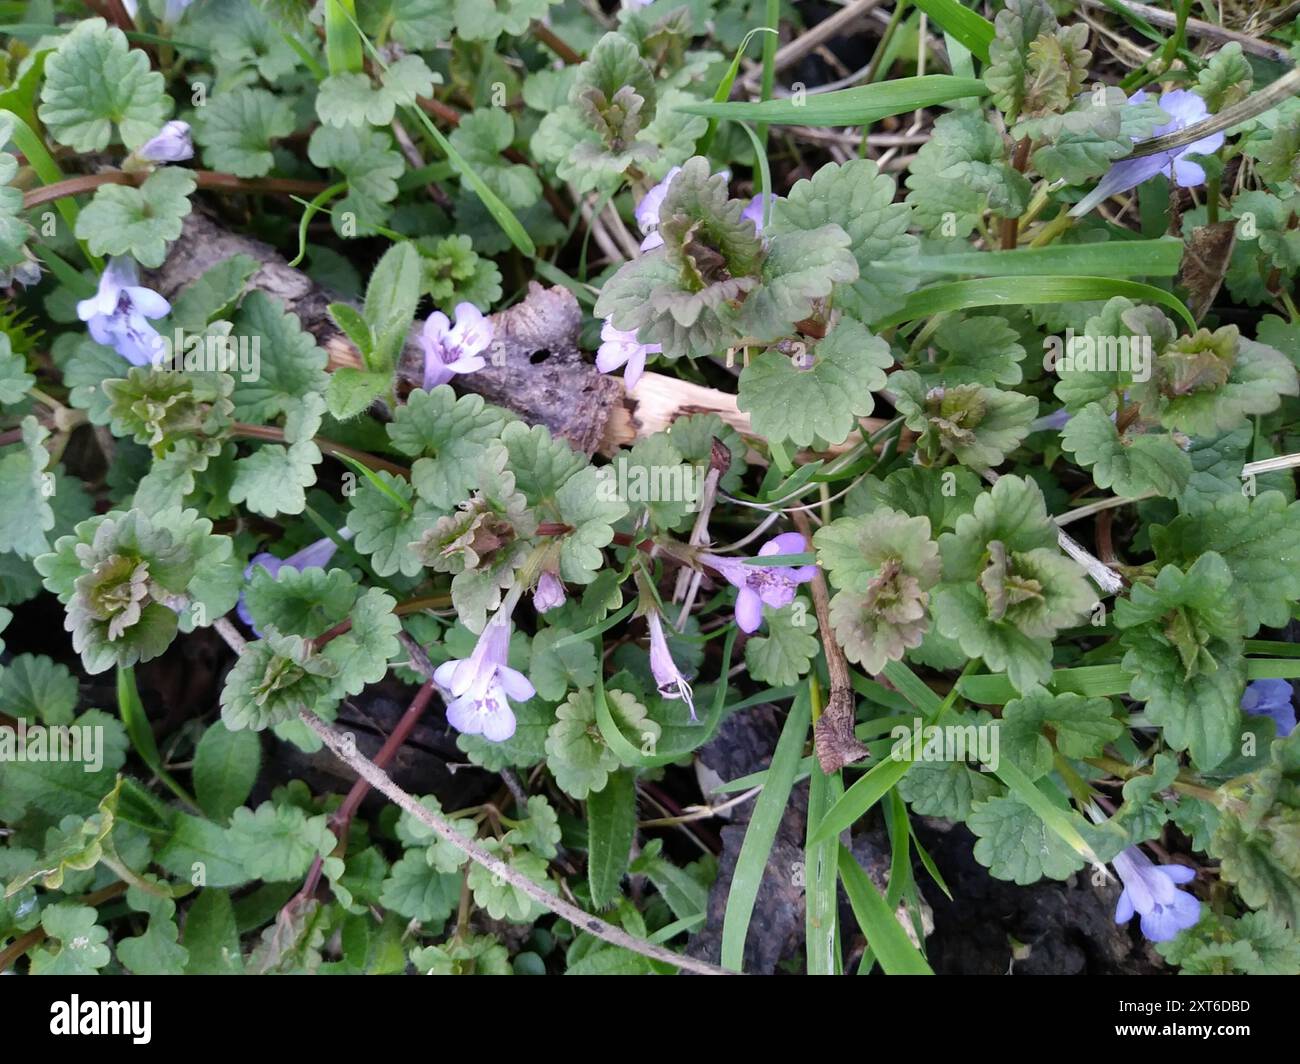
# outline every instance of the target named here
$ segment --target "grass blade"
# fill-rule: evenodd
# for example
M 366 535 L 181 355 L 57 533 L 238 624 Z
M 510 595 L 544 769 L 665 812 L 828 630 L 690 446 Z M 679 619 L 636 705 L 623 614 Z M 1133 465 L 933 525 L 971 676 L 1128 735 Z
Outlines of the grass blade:
M 1041 304 L 1045 303 L 1103 301 L 1116 296 L 1125 296 L 1137 302 L 1157 303 L 1175 312 L 1193 332 L 1196 322 L 1181 300 L 1165 290 L 1135 281 L 1100 277 L 996 277 L 947 283 L 927 287 L 911 294 L 902 309 L 875 324 L 884 328 L 936 314 L 976 307 Z
M 913 4 L 984 63 L 989 62 L 989 46 L 995 35 L 995 28 L 992 22 L 955 0 L 912 0 Z
M 886 117 L 967 97 L 983 96 L 989 91 L 982 80 L 939 75 L 925 75 L 893 80 L 798 98 L 794 97 L 757 102 L 702 102 L 679 107 L 681 112 L 713 118 L 729 118 L 775 124 L 792 124 L 808 126 L 832 126 L 865 125 Z
M 810 697 L 805 689 L 794 701 L 774 752 L 766 785 L 757 800 L 734 871 L 726 906 L 722 935 L 721 964 L 737 972 L 742 970 L 745 943 L 756 898 L 780 822 L 784 814 L 810 724 Z
M 879 892 L 847 848 L 839 846 L 838 869 L 854 914 L 884 972 L 891 975 L 934 975 L 933 971 L 918 949 L 914 946 Z
M 897 268 L 916 273 L 932 273 L 986 277 L 1073 277 L 1092 276 L 1114 278 L 1175 276 L 1179 270 L 1183 254 L 1183 242 L 1177 238 L 1167 237 L 1153 240 L 1120 241 L 1085 245 L 1056 246 L 1000 251 L 925 255 L 899 263 Z

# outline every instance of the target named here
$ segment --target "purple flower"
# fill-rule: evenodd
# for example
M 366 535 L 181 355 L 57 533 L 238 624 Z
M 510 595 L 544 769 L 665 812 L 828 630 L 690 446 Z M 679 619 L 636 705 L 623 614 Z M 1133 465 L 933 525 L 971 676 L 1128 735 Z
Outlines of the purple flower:
M 1188 159 L 1188 155 L 1210 155 L 1223 145 L 1225 134 L 1218 132 L 1180 148 L 1144 157 L 1123 159 L 1114 164 L 1094 190 L 1070 210 L 1069 214 L 1074 217 L 1082 216 L 1109 197 L 1132 189 L 1159 173 L 1170 173 L 1178 187 L 1191 187 L 1205 184 L 1206 175 L 1202 166 Z M 1192 91 L 1179 89 L 1166 92 L 1159 97 L 1159 106 L 1171 116 L 1171 121 L 1155 129 L 1152 137 L 1158 137 L 1181 130 L 1208 117 L 1208 110 L 1203 99 Z M 1144 103 L 1146 99 L 1146 91 L 1138 91 L 1127 101 L 1129 105 Z
M 1132 846 L 1123 851 L 1114 858 L 1112 863 L 1124 886 L 1116 910 L 1115 919 L 1117 923 L 1127 923 L 1135 913 L 1139 914 L 1142 934 L 1151 942 L 1169 941 L 1184 929 L 1194 926 L 1200 920 L 1201 902 L 1191 894 L 1177 889 L 1177 885 L 1189 882 L 1195 878 L 1195 870 L 1182 865 L 1154 865 L 1137 846 Z
M 638 341 L 636 332 L 617 329 L 608 318 L 602 326 L 601 334 L 602 342 L 597 351 L 596 366 L 601 373 L 609 373 L 624 366 L 624 383 L 626 392 L 634 390 L 645 368 L 647 355 L 662 353 L 662 344 L 643 344 Z
M 769 193 L 765 193 L 753 197 L 748 205 L 742 212 L 741 217 L 752 221 L 757 232 L 761 234 L 763 227 L 764 199 L 774 201 L 776 197 Z
M 146 319 L 158 319 L 170 312 L 170 303 L 159 294 L 138 284 L 138 276 L 134 260 L 127 258 L 117 258 L 110 261 L 100 278 L 97 294 L 76 304 L 79 318 L 87 323 L 92 338 L 99 343 L 112 347 L 132 365 L 145 366 L 152 364 L 155 353 L 160 350 L 161 337 Z
M 686 701 L 692 721 L 697 720 L 691 687 L 674 662 L 665 636 L 661 617 L 657 610 L 652 610 L 647 617 L 650 635 L 650 667 L 660 695 L 668 699 L 680 699 Z
M 508 700 L 526 701 L 536 694 L 534 687 L 524 675 L 507 665 L 510 636 L 509 617 L 500 612 L 489 621 L 469 658 L 448 660 L 435 670 L 434 681 L 452 696 L 446 707 L 447 722 L 464 734 L 480 734 L 489 741 L 500 742 L 510 738 L 516 730 L 516 719 Z
M 790 604 L 795 597 L 797 585 L 814 579 L 817 565 L 789 566 L 750 566 L 737 559 L 702 553 L 699 560 L 714 569 L 739 590 L 736 601 L 735 614 L 738 627 L 746 633 L 753 633 L 761 626 L 764 607 L 780 608 Z M 792 532 L 779 535 L 766 543 L 759 551 L 759 556 L 799 554 L 807 551 L 809 545 L 801 533 Z
M 1240 706 L 1243 712 L 1252 715 L 1269 717 L 1275 721 L 1277 737 L 1284 738 L 1294 732 L 1297 722 L 1296 712 L 1292 700 L 1293 689 L 1291 683 L 1281 679 L 1260 679 L 1248 684 L 1241 699 Z
M 166 123 L 158 133 L 133 153 L 136 158 L 153 163 L 169 163 L 192 159 L 194 152 L 190 127 L 185 121 L 173 120 Z
M 668 171 L 663 180 L 649 190 L 637 205 L 634 211 L 634 218 L 645 237 L 639 249 L 644 252 L 662 246 L 663 240 L 657 231 L 660 211 L 671 182 L 681 170 L 681 166 L 674 166 Z
M 443 312 L 435 312 L 426 320 L 420 338 L 420 344 L 424 354 L 424 371 L 423 386 L 427 391 L 450 381 L 455 374 L 476 372 L 487 364 L 481 353 L 489 348 L 495 332 L 492 325 L 472 303 L 462 302 L 455 307 L 456 325 L 452 328 L 448 318 Z
M 180 19 L 186 10 L 190 7 L 194 0 L 166 0 L 163 20 L 166 25 L 175 25 Z
M 566 592 L 563 584 L 555 573 L 545 569 L 540 576 L 533 597 L 533 605 L 538 613 L 546 613 L 563 605 L 566 600 Z
M 324 568 L 330 562 L 339 547 L 333 539 L 326 537 L 312 543 L 286 558 L 282 559 L 268 552 L 255 554 L 245 569 L 243 578 L 246 582 L 252 579 L 255 569 L 259 567 L 267 571 L 273 579 L 277 577 L 281 569 L 286 567 L 302 571 L 312 567 Z M 256 626 L 241 591 L 236 607 L 236 613 L 244 624 L 260 637 L 262 633 Z M 343 529 L 339 531 L 340 538 L 349 539 L 354 535 L 351 529 Z

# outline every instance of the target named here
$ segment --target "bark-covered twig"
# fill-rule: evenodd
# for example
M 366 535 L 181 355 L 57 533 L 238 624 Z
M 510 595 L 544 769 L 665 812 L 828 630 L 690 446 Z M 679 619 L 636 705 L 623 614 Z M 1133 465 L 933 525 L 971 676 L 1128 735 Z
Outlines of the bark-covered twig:
M 450 823 L 421 804 L 415 797 L 398 787 L 386 773 L 367 758 L 353 750 L 336 731 L 314 714 L 304 710 L 299 717 L 336 756 L 372 786 L 444 840 L 468 855 L 474 861 L 549 911 L 571 923 L 576 929 L 588 932 L 605 941 L 638 954 L 697 974 L 712 975 L 734 974 L 716 966 L 669 950 L 633 936 L 621 929 L 549 893 L 540 885 L 456 830 Z
M 810 585 L 818 623 L 819 632 L 827 663 L 830 687 L 826 704 L 814 727 L 814 746 L 822 771 L 828 775 L 870 755 L 868 749 L 855 735 L 856 707 L 848 665 L 842 650 L 835 638 L 829 615 L 829 594 L 824 575 L 819 566 Z M 810 523 L 805 513 L 796 511 L 792 514 L 794 522 L 810 545 L 812 539 Z

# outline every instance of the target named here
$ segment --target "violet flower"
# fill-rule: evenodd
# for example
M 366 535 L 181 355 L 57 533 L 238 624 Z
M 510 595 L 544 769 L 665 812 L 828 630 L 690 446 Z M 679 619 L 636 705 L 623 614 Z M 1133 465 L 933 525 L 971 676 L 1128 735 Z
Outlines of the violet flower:
M 596 366 L 601 373 L 609 373 L 623 366 L 625 391 L 630 392 L 634 390 L 645 369 L 648 354 L 662 353 L 662 344 L 643 344 L 638 341 L 636 332 L 617 329 L 608 318 L 602 326 L 601 334 L 602 342 L 597 351 Z
M 1135 913 L 1139 914 L 1142 934 L 1151 942 L 1170 941 L 1181 931 L 1199 923 L 1202 903 L 1190 893 L 1177 889 L 1177 885 L 1189 882 L 1195 878 L 1195 869 L 1175 864 L 1156 866 L 1137 846 L 1131 846 L 1116 856 L 1112 863 L 1124 886 L 1118 902 L 1115 917 L 1116 923 L 1127 923 Z
M 165 24 L 170 26 L 176 24 L 184 13 L 192 4 L 195 0 L 166 0 L 163 18 Z
M 742 212 L 741 217 L 752 221 L 757 232 L 761 234 L 763 227 L 764 199 L 775 201 L 775 196 L 769 193 L 765 193 L 753 197 L 748 205 Z
M 675 166 L 670 169 L 662 180 L 647 192 L 634 209 L 634 217 L 644 237 L 639 249 L 643 252 L 662 246 L 663 240 L 657 231 L 660 211 L 671 182 L 681 170 L 681 166 Z
M 533 605 L 538 613 L 546 613 L 563 605 L 566 600 L 566 592 L 563 584 L 555 573 L 549 570 L 544 570 L 540 576 L 533 597 Z
M 469 658 L 448 660 L 435 670 L 434 681 L 452 696 L 446 707 L 446 717 L 449 724 L 464 734 L 480 734 L 489 741 L 500 742 L 509 739 L 516 730 L 516 718 L 508 700 L 525 701 L 535 696 L 535 688 L 524 675 L 507 665 L 510 636 L 510 617 L 503 608 L 489 621 Z
M 472 373 L 485 367 L 486 361 L 481 355 L 491 344 L 494 334 L 493 324 L 471 303 L 463 302 L 455 307 L 456 325 L 451 327 L 448 317 L 440 311 L 434 312 L 425 322 L 419 341 L 424 354 L 423 388 L 429 390 L 448 382 L 458 373 Z
M 660 695 L 667 699 L 681 699 L 687 704 L 692 722 L 697 720 L 691 686 L 676 666 L 666 639 L 661 617 L 657 610 L 651 610 L 647 615 L 650 637 L 650 667 Z
M 1069 213 L 1071 217 L 1080 217 L 1111 196 L 1133 189 L 1157 174 L 1169 173 L 1178 187 L 1192 187 L 1204 184 L 1207 178 L 1203 167 L 1185 157 L 1192 155 L 1211 155 L 1224 143 L 1225 133 L 1218 132 L 1179 148 L 1143 157 L 1121 159 L 1113 165 L 1093 191 L 1072 208 Z M 1158 105 L 1171 116 L 1171 121 L 1155 129 L 1152 136 L 1157 137 L 1179 131 L 1208 117 L 1208 110 L 1204 100 L 1193 91 L 1178 89 L 1162 93 Z M 1126 101 L 1132 106 L 1146 101 L 1146 91 L 1138 91 Z
M 735 606 L 735 616 L 739 628 L 747 634 L 755 631 L 761 626 L 764 607 L 780 608 L 790 604 L 795 597 L 797 585 L 813 580 L 818 566 L 812 564 L 794 567 L 786 566 L 751 566 L 738 559 L 702 553 L 699 561 L 717 571 L 730 583 L 739 589 Z M 779 535 L 766 543 L 758 552 L 760 556 L 798 554 L 808 550 L 808 544 L 801 533 L 792 532 Z
M 1277 737 L 1282 738 L 1288 737 L 1296 729 L 1297 717 L 1292 698 L 1293 691 L 1292 684 L 1282 679 L 1260 679 L 1247 685 L 1240 702 L 1241 710 L 1250 715 L 1270 717 L 1275 723 Z
M 338 545 L 333 539 L 326 537 L 312 543 L 286 558 L 280 558 L 268 552 L 261 552 L 253 556 L 243 573 L 245 582 L 252 579 L 255 569 L 259 567 L 265 570 L 275 579 L 281 570 L 286 567 L 302 571 L 312 567 L 325 568 L 335 555 Z M 244 594 L 242 590 L 236 605 L 236 612 L 242 622 L 260 638 L 263 634 L 257 627 L 246 605 Z M 345 528 L 338 531 L 339 538 L 350 540 L 354 534 L 351 529 Z
M 173 120 L 166 123 L 158 133 L 133 153 L 135 158 L 149 163 L 173 163 L 193 158 L 194 152 L 189 123 L 178 120 Z
M 113 349 L 134 366 L 149 366 L 161 346 L 161 337 L 146 319 L 158 319 L 169 313 L 171 308 L 167 300 L 153 290 L 139 285 L 136 265 L 131 258 L 115 258 L 109 262 L 100 278 L 96 295 L 77 303 L 78 318 L 87 323 L 92 339 Z

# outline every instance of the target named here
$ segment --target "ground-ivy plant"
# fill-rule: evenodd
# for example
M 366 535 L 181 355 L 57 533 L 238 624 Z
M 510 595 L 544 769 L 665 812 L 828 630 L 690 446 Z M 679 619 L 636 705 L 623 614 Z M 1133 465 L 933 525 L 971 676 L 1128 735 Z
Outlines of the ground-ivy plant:
M 83 5 L 31 2 L 0 38 L 0 704 L 0 968 L 35 974 L 674 974 L 784 970 L 926 974 L 953 964 L 935 906 L 961 907 L 973 866 L 984 898 L 1061 882 L 1060 927 L 1094 909 L 1123 927 L 1106 970 L 1300 974 L 1300 742 L 1291 680 L 1300 677 L 1300 309 L 1300 38 L 1294 18 L 1239 18 L 1233 5 L 1079 6 L 1046 0 L 899 1 L 828 36 L 809 5 L 553 0 L 177 0 Z M 1022 927 L 1007 925 L 987 970 L 1037 964 Z M 867 46 L 860 71 L 828 43 Z

